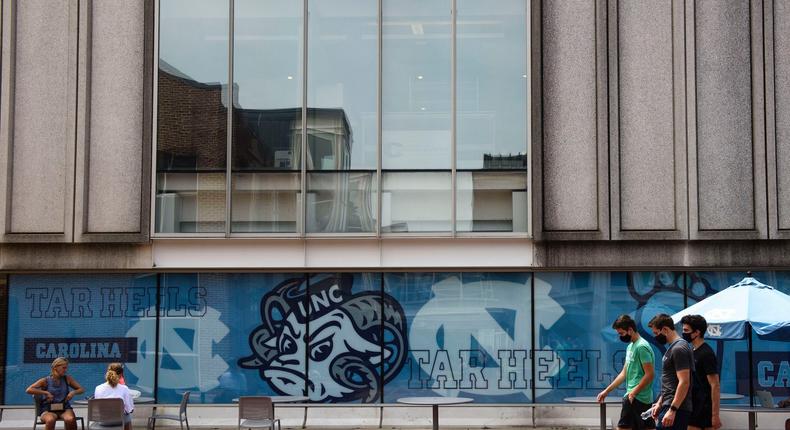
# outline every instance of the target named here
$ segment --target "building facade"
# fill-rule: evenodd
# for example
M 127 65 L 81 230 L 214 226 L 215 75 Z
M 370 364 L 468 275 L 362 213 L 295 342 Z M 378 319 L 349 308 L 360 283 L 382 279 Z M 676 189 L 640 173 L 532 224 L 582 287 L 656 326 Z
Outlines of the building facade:
M 57 355 L 71 358 L 71 373 L 87 386 L 101 382 L 102 369 L 110 361 L 126 362 L 127 382 L 163 403 L 176 402 L 183 390 L 193 390 L 195 403 L 226 403 L 243 394 L 305 394 L 322 403 L 392 403 L 401 396 L 461 394 L 489 404 L 556 403 L 569 396 L 597 394 L 621 370 L 625 349 L 609 326 L 619 314 L 631 314 L 652 343 L 647 321 L 657 312 L 674 313 L 734 283 L 752 269 L 759 280 L 790 293 L 790 2 L 779 0 L 616 1 L 440 0 L 139 0 L 5 0 L 2 5 L 2 85 L 0 89 L 0 340 L 0 404 L 28 404 L 24 390 Z M 790 396 L 790 343 L 756 338 L 755 384 L 779 397 Z M 724 392 L 748 393 L 746 340 L 713 343 L 721 361 Z

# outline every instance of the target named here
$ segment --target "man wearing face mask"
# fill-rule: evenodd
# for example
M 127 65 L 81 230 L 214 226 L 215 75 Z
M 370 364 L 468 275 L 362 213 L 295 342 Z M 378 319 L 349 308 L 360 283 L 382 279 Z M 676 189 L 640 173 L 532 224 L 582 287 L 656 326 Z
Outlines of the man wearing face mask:
M 656 341 L 662 345 L 669 345 L 662 359 L 661 392 L 658 400 L 653 407 L 653 416 L 656 421 L 658 429 L 686 430 L 692 409 L 692 399 L 689 393 L 691 381 L 691 369 L 693 365 L 693 357 L 690 345 L 679 336 L 675 330 L 675 324 L 670 316 L 662 313 L 655 316 L 648 324 L 652 331 Z
M 622 370 L 607 388 L 597 395 L 598 402 L 603 402 L 606 396 L 626 380 L 626 392 L 623 398 L 621 414 L 617 429 L 651 429 L 655 427 L 653 419 L 642 420 L 640 415 L 650 408 L 653 399 L 652 382 L 654 375 L 654 356 L 652 348 L 638 333 L 635 321 L 628 315 L 624 314 L 618 317 L 612 325 L 622 342 L 627 343 L 625 363 Z
M 704 340 L 704 335 L 707 329 L 707 321 L 700 315 L 686 315 L 680 320 L 683 327 L 682 338 L 692 345 L 695 370 L 691 393 L 692 397 L 693 409 L 689 422 L 689 430 L 711 429 L 715 430 L 722 426 L 719 415 L 720 395 L 720 388 L 717 361 L 714 351 Z

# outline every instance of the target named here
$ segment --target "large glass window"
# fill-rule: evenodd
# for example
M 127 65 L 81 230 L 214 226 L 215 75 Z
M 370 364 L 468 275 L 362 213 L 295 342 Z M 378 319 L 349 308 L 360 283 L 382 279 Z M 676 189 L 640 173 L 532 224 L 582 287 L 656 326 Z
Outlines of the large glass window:
M 523 233 L 529 231 L 527 158 L 528 132 L 528 2 L 524 0 L 232 0 L 161 0 L 155 219 L 155 234 L 241 234 L 330 235 Z M 415 209 L 415 204 L 430 205 L 430 209 Z
M 227 112 L 229 4 L 227 0 L 161 0 L 159 16 L 160 23 L 157 116 L 157 137 L 155 227 L 157 233 L 208 233 L 225 232 L 225 182 L 227 135 Z
M 524 233 L 528 231 L 527 154 L 527 135 L 528 131 L 527 110 L 528 71 L 527 54 L 527 4 L 522 0 L 457 0 L 457 9 L 456 151 L 456 231 L 461 232 L 517 232 Z
M 308 63 L 307 158 L 306 233 L 349 233 L 372 234 L 376 232 L 377 206 L 378 194 L 376 176 L 378 160 L 377 113 L 377 85 L 378 15 L 377 2 L 366 0 L 309 0 L 308 5 Z
M 302 2 L 297 0 L 278 1 L 272 0 L 234 0 L 233 67 L 234 93 L 233 116 L 233 193 L 231 201 L 232 232 L 295 233 L 299 231 L 301 217 L 301 174 L 273 173 L 279 171 L 301 171 L 302 113 L 302 69 L 303 12 Z

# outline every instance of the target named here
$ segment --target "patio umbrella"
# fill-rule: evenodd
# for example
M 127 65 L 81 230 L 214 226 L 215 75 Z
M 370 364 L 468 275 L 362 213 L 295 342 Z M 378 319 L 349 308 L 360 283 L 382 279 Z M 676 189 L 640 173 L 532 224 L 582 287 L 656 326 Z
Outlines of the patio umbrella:
M 754 389 L 753 385 L 752 330 L 762 336 L 790 332 L 790 317 L 787 312 L 790 307 L 790 297 L 770 286 L 761 283 L 752 277 L 750 272 L 743 280 L 671 316 L 677 325 L 684 315 L 702 314 L 708 324 L 706 338 L 717 340 L 739 340 L 746 337 L 748 341 L 750 404 L 753 405 Z

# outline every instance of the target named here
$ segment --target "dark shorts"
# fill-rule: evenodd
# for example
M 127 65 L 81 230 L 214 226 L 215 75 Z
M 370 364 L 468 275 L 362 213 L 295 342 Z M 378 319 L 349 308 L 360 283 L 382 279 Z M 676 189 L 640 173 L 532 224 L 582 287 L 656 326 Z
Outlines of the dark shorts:
M 60 420 L 62 416 L 66 411 L 70 411 L 74 410 L 70 407 L 66 407 L 66 408 L 61 410 L 55 411 L 50 411 L 46 410 L 41 412 L 40 416 L 42 416 L 47 413 L 55 415 Z
M 663 427 L 661 424 L 664 415 L 669 409 L 669 405 L 661 407 L 656 423 L 656 429 L 661 430 L 687 430 L 688 422 L 691 412 L 684 410 L 677 410 L 675 414 L 675 418 L 672 426 L 668 427 Z
M 708 428 L 712 427 L 712 405 L 703 403 L 701 407 L 697 407 L 698 403 L 694 403 L 694 406 L 689 418 L 688 424 L 695 427 L 704 428 Z
M 635 430 L 647 429 L 651 429 L 655 428 L 655 424 L 652 418 L 648 418 L 647 420 L 642 420 L 640 415 L 651 407 L 651 404 L 644 403 L 636 399 L 632 402 L 628 401 L 627 397 L 622 399 L 622 406 L 620 418 L 617 426 L 621 428 L 627 428 Z

